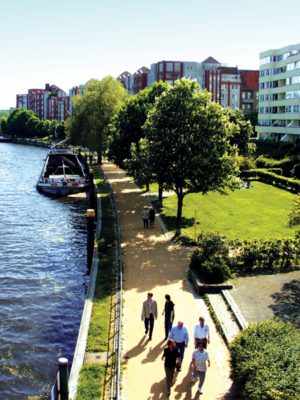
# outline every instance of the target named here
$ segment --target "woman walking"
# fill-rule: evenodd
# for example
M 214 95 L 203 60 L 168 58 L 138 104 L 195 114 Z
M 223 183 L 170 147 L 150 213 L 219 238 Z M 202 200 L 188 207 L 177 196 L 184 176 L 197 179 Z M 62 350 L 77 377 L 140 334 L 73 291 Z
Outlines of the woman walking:
M 198 390 L 199 394 L 203 394 L 202 388 L 205 378 L 205 374 L 207 369 L 206 362 L 207 360 L 207 364 L 209 368 L 210 366 L 210 362 L 209 355 L 206 349 L 204 349 L 203 342 L 199 341 L 197 345 L 197 349 L 193 351 L 192 358 L 192 369 L 193 367 L 191 382 L 194 382 L 195 377 L 199 377 L 199 383 Z
M 171 300 L 171 299 L 170 295 L 166 294 L 165 297 L 166 300 L 163 313 L 161 314 L 164 315 L 165 315 L 165 339 L 166 341 L 172 328 L 173 323 L 174 319 L 174 305 L 175 305 Z

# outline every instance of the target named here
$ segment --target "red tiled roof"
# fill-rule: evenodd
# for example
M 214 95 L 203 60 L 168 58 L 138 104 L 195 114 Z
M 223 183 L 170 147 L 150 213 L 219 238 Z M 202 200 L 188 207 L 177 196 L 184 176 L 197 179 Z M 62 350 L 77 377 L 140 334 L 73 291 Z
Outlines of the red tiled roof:
M 213 63 L 220 64 L 217 60 L 210 56 L 205 60 L 201 62 L 204 63 L 208 63 L 215 64 Z
M 239 71 L 238 71 L 237 67 L 219 67 L 218 70 L 225 74 L 231 74 L 238 75 Z
M 253 89 L 258 90 L 259 71 L 257 70 L 239 70 L 240 74 L 242 83 L 242 88 L 245 89 Z

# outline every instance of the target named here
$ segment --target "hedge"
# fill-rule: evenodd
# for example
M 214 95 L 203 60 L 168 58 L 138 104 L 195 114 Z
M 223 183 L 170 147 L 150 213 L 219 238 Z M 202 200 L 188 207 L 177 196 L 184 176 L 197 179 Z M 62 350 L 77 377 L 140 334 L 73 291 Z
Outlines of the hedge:
M 237 241 L 239 240 L 227 241 L 217 233 L 202 233 L 198 237 L 197 248 L 193 253 L 191 257 L 190 267 L 203 283 L 221 283 L 230 277 L 230 272 L 234 272 L 237 275 L 245 275 L 254 273 L 269 272 L 277 272 L 288 271 L 297 268 L 300 263 L 300 236 L 290 239 L 255 240 Z
M 300 159 L 299 157 L 287 157 L 280 160 L 278 160 L 272 159 L 261 156 L 255 160 L 257 168 L 281 168 L 283 171 L 283 175 L 287 177 L 291 177 L 291 170 L 294 168 L 295 164 L 299 163 Z
M 240 177 L 243 179 L 248 179 L 250 178 L 260 180 L 265 183 L 274 185 L 274 186 L 293 191 L 297 193 L 300 192 L 300 181 L 292 178 L 287 178 L 276 174 L 265 169 L 252 169 L 250 170 L 246 170 L 241 172 Z
M 230 259 L 230 269 L 238 275 L 243 275 L 251 273 L 257 273 L 269 271 L 276 272 L 287 271 L 299 266 L 300 258 L 300 238 L 295 238 L 293 239 L 275 239 L 267 241 L 262 240 L 242 241 L 244 242 L 231 241 L 229 245 L 233 250 L 233 255 Z
M 300 387 L 299 373 L 300 353 L 300 335 L 296 328 L 290 323 L 277 320 L 270 320 L 251 325 L 240 333 L 229 345 L 231 370 L 231 377 L 238 386 L 241 400 L 295 400 L 299 399 Z

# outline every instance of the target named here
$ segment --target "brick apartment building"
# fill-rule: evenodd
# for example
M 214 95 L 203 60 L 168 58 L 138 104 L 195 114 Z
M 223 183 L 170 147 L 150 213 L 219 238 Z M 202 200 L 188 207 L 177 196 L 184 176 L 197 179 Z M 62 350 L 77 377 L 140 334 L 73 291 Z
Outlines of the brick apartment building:
M 64 91 L 55 85 L 46 84 L 44 89 L 29 89 L 27 94 L 17 94 L 16 99 L 16 108 L 23 108 L 34 111 L 34 113 L 42 119 L 56 120 L 60 122 L 67 119 L 69 114 L 69 110 L 70 104 L 69 98 Z
M 230 107 L 233 109 L 239 108 L 246 112 L 251 112 L 257 108 L 258 75 L 258 71 L 240 70 L 236 67 L 230 67 L 224 66 L 211 56 L 201 62 L 177 61 L 161 61 L 151 64 L 150 69 L 143 67 L 132 75 L 127 70 L 119 75 L 118 79 L 131 94 L 136 94 L 145 87 L 151 87 L 155 81 L 166 81 L 173 85 L 175 80 L 185 77 L 196 80 L 202 89 L 206 89 L 212 93 L 212 100 L 220 104 L 223 108 Z

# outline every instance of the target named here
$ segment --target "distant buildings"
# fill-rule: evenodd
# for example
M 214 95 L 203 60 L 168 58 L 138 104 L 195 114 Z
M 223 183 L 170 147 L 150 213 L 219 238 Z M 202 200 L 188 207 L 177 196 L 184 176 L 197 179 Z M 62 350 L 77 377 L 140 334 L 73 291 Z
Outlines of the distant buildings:
M 267 138 L 284 141 L 291 141 L 295 142 L 300 139 L 300 44 L 296 44 L 277 49 L 267 50 L 259 54 L 260 60 L 259 83 L 258 126 L 255 127 L 259 138 Z
M 64 91 L 55 85 L 46 84 L 44 89 L 29 89 L 27 94 L 17 94 L 16 99 L 16 108 L 23 108 L 34 111 L 36 115 L 42 119 L 46 119 L 53 120 L 55 119 L 59 122 L 65 120 L 68 116 L 70 104 L 69 98 Z
M 144 66 L 132 75 L 127 70 L 119 75 L 118 79 L 131 94 L 135 94 L 146 87 L 151 87 L 155 81 L 163 80 L 173 85 L 174 81 L 183 77 L 194 79 L 199 83 L 201 89 L 206 89 L 212 93 L 212 100 L 220 104 L 223 108 L 230 107 L 233 109 L 241 108 L 246 114 L 256 110 L 257 106 L 257 96 L 259 71 L 239 70 L 238 67 L 226 67 L 212 57 L 209 57 L 201 62 L 175 61 L 161 61 L 151 64 L 150 70 Z

